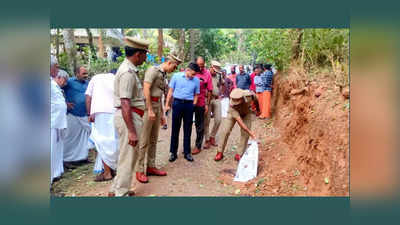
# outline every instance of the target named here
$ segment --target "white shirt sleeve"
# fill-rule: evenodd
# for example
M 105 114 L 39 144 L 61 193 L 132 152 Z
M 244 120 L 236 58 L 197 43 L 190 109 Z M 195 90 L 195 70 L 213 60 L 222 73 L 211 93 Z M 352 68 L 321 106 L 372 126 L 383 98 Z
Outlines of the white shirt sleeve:
M 85 93 L 85 95 L 92 96 L 93 94 L 94 79 L 91 79 L 89 82 L 87 89 Z

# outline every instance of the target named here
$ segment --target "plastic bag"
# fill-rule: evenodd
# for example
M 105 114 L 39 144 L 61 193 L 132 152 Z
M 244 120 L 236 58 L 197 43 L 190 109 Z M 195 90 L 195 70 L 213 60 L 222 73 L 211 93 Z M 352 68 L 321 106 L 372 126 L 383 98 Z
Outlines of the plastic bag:
M 248 142 L 250 144 L 246 151 L 241 158 L 238 165 L 237 171 L 235 176 L 234 181 L 245 182 L 249 181 L 257 176 L 258 162 L 258 145 L 257 141 L 253 140 L 252 140 Z

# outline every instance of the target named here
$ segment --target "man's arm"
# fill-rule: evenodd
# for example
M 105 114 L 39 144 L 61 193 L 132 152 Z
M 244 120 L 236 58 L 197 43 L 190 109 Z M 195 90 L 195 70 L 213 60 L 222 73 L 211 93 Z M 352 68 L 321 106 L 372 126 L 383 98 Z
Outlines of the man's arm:
M 170 101 L 172 97 L 173 91 L 174 89 L 173 88 L 169 88 L 169 89 L 165 105 L 165 111 L 168 111 L 170 108 Z
M 133 146 L 136 146 L 138 141 L 137 134 L 134 126 L 132 114 L 131 107 L 130 99 L 126 98 L 121 98 L 121 106 L 122 116 L 127 127 L 129 134 L 128 133 L 129 144 Z
M 86 96 L 85 100 L 86 108 L 88 116 L 88 121 L 90 122 L 94 122 L 94 113 L 92 116 L 91 111 L 91 102 L 92 98 L 91 96 L 86 94 L 85 96 Z
M 87 114 L 90 115 L 91 113 L 90 114 L 91 110 L 91 102 L 92 98 L 91 96 L 86 94 L 85 97 L 86 95 L 85 101 Z
M 145 102 L 148 110 L 148 116 L 149 120 L 155 120 L 155 115 L 152 106 L 150 92 L 151 83 L 145 81 L 144 84 L 143 89 L 143 93 L 145 98 Z
M 240 116 L 236 117 L 235 118 L 235 119 L 238 123 L 240 127 L 248 133 L 252 139 L 256 139 L 256 137 L 254 133 L 249 129 L 243 121 Z
M 195 94 L 193 102 L 194 105 L 196 105 L 198 100 L 198 94 Z

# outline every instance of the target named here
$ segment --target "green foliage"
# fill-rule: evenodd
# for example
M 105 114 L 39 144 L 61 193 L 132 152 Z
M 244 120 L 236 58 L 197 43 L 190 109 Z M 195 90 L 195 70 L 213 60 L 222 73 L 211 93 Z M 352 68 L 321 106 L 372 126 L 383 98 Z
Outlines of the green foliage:
M 304 63 L 311 65 L 323 66 L 332 64 L 332 61 L 346 62 L 348 61 L 349 47 L 349 29 L 305 29 L 301 45 L 304 52 Z
M 290 64 L 291 54 L 291 41 L 289 31 L 288 29 L 258 29 L 250 35 L 248 39 L 249 47 L 257 56 L 256 61 L 260 63 L 271 63 L 275 65 L 278 70 L 282 70 L 286 68 Z

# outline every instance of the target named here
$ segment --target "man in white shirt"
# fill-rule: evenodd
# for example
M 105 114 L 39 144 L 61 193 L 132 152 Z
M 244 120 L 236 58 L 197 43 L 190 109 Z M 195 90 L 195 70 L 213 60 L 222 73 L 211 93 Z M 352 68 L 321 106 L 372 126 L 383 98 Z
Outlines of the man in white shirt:
M 85 93 L 86 97 L 86 108 L 89 115 L 89 122 L 93 122 L 91 134 L 91 138 L 95 144 L 97 152 L 98 152 L 94 169 L 94 173 L 98 174 L 94 180 L 98 182 L 111 180 L 115 176 L 115 172 L 119 155 L 117 133 L 114 126 L 114 115 L 115 109 L 113 105 L 114 75 L 113 73 L 108 73 L 104 74 L 99 74 L 94 76 L 90 81 L 87 89 Z
M 68 78 L 68 74 L 64 71 L 60 69 L 55 76 L 50 78 L 51 88 L 51 152 L 51 182 L 59 180 L 64 171 L 63 162 L 63 157 L 64 143 L 63 145 L 64 134 L 67 127 L 67 119 L 66 115 L 67 111 L 67 107 L 64 95 L 61 87 L 65 86 Z

